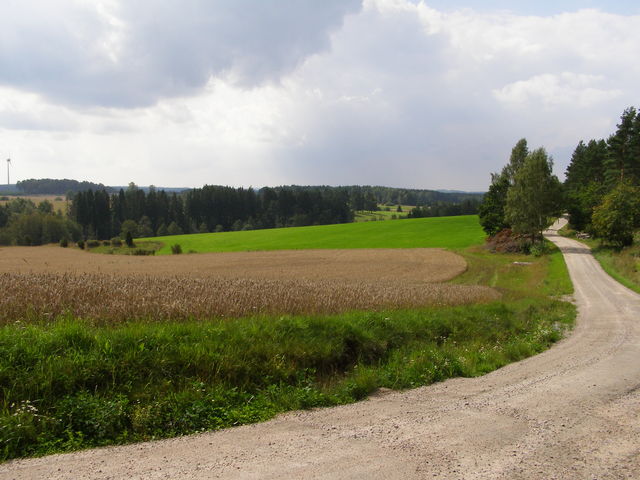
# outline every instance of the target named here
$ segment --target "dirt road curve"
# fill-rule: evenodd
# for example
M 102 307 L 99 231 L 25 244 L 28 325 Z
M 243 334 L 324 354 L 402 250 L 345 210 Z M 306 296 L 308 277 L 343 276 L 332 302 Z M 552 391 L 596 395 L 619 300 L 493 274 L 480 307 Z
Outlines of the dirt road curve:
M 402 393 L 386 393 L 355 405 L 316 411 L 290 413 L 267 423 L 172 440 L 8 463 L 0 466 L 0 478 L 99 479 L 208 479 L 213 478 L 286 479 L 391 479 L 619 479 L 640 478 L 640 298 L 605 275 L 584 246 L 551 233 L 549 237 L 563 249 L 576 289 L 575 298 L 580 311 L 577 328 L 569 338 L 542 354 L 477 379 L 458 379 Z

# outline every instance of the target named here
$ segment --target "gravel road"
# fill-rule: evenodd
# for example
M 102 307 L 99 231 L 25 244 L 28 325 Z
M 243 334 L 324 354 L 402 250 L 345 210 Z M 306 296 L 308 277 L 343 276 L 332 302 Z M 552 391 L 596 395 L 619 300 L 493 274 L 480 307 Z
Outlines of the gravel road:
M 575 286 L 575 300 L 580 311 L 576 329 L 569 337 L 542 354 L 475 379 L 457 379 L 401 393 L 383 392 L 358 404 L 322 410 L 289 413 L 266 423 L 170 440 L 10 462 L 0 466 L 1 479 L 205 479 L 216 478 L 243 479 L 426 479 L 640 479 L 640 297 L 607 277 L 583 244 L 557 236 L 551 229 L 547 236 L 562 248 Z

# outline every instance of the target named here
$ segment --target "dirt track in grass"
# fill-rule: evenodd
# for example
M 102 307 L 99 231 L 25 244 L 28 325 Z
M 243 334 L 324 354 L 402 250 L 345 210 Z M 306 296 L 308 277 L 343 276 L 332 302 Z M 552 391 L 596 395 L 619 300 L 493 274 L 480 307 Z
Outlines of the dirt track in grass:
M 53 479 L 186 479 L 422 479 L 640 479 L 640 295 L 627 290 L 605 274 L 583 244 L 550 233 L 550 237 L 562 248 L 575 288 L 575 300 L 579 308 L 578 325 L 571 336 L 544 353 L 475 379 L 453 379 L 442 383 L 405 392 L 386 392 L 358 404 L 313 411 L 288 413 L 266 423 L 168 440 L 11 462 L 0 466 L 1 479 L 49 478 Z
M 465 271 L 466 263 L 462 257 L 441 249 L 399 249 L 280 251 L 206 254 L 147 257 L 102 255 L 55 247 L 13 247 L 0 250 L 0 289 L 4 294 L 0 299 L 0 323 L 29 318 L 50 318 L 67 310 L 75 315 L 107 321 L 123 321 L 134 318 L 150 318 L 156 320 L 241 316 L 257 314 L 327 314 L 359 309 L 411 308 L 429 305 L 452 305 L 499 299 L 499 293 L 488 287 L 446 284 L 442 283 Z

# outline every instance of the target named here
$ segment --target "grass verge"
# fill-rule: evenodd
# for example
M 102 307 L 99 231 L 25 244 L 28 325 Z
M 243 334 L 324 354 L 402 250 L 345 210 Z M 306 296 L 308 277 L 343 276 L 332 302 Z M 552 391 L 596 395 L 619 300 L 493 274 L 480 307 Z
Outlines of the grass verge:
M 0 383 L 3 393 L 0 421 L 0 455 L 3 459 L 179 435 L 264 420 L 282 411 L 341 404 L 361 399 L 379 387 L 410 388 L 457 376 L 477 376 L 541 351 L 560 338 L 572 319 L 573 308 L 564 302 L 521 302 L 374 313 L 360 312 L 328 317 L 258 317 L 224 321 L 169 322 L 162 324 L 135 322 L 116 328 L 100 327 L 79 319 L 61 318 L 46 326 L 6 327 L 0 329 Z

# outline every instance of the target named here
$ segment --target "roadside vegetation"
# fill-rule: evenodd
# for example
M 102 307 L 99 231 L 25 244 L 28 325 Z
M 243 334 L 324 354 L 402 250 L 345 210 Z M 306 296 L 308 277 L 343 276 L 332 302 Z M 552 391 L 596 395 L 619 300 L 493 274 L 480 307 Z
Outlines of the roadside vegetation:
M 636 232 L 636 237 L 633 245 L 625 247 L 611 245 L 596 238 L 586 237 L 568 225 L 560 231 L 561 234 L 576 239 L 590 247 L 592 253 L 605 271 L 605 272 L 628 288 L 640 293 L 640 244 L 640 236 Z
M 468 262 L 469 269 L 446 287 L 493 287 L 503 297 L 498 301 L 487 299 L 468 305 L 413 307 L 384 307 L 381 311 L 351 310 L 337 314 L 261 314 L 218 317 L 204 313 L 181 317 L 126 317 L 110 322 L 91 313 L 76 314 L 33 309 L 16 313 L 0 330 L 0 386 L 2 393 L 0 420 L 0 456 L 5 459 L 172 436 L 265 420 L 282 411 L 341 404 L 359 400 L 381 387 L 398 389 L 418 387 L 455 376 L 477 376 L 544 350 L 561 337 L 576 316 L 573 306 L 556 298 L 571 292 L 565 268 L 558 254 L 532 259 L 519 254 L 493 255 L 478 246 L 477 218 L 454 217 L 446 219 L 421 219 L 398 222 L 371 222 L 350 225 L 353 244 L 387 244 L 409 245 L 426 236 L 429 242 L 452 243 Z M 109 297 L 109 287 L 94 285 L 87 278 L 83 287 L 97 299 Z M 276 230 L 270 245 L 290 248 L 294 239 L 280 237 Z M 314 238 L 308 233 L 295 240 Z M 527 258 L 528 265 L 513 264 Z M 383 226 L 397 230 L 374 230 Z
M 640 238 L 640 115 L 634 107 L 624 110 L 615 132 L 606 139 L 582 141 L 577 145 L 566 173 L 565 187 L 570 223 L 569 233 L 580 233 L 580 241 L 588 243 L 596 257 L 606 272 L 626 286 L 640 292 L 640 250 L 637 243 Z
M 590 246 L 594 255 L 607 273 L 629 288 L 640 291 L 640 251 L 637 243 L 640 236 L 640 115 L 634 107 L 624 110 L 615 132 L 605 140 L 580 141 L 573 153 L 563 186 L 551 173 L 552 161 L 541 148 L 530 153 L 525 139 L 520 140 L 513 149 L 508 163 L 501 172 L 492 175 L 492 183 L 479 208 L 480 223 L 489 237 L 488 244 L 496 251 L 523 251 L 539 254 L 544 251 L 544 244 L 535 242 L 541 239 L 541 233 L 564 208 L 568 213 L 569 227 L 564 234 L 576 235 Z

